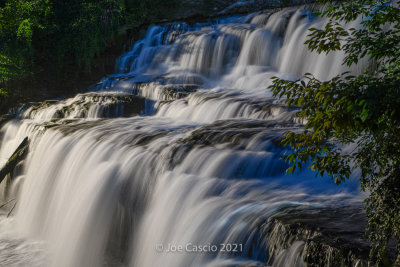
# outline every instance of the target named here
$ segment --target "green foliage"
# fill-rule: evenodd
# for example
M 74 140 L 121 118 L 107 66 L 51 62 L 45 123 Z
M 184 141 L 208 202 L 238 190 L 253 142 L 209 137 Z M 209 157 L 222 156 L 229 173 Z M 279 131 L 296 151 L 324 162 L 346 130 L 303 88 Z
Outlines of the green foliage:
M 125 12 L 125 19 L 128 24 L 135 25 L 140 25 L 146 23 L 153 23 L 158 21 L 161 19 L 167 18 L 176 11 L 176 9 L 180 4 L 182 0 L 150 0 L 146 1 L 140 0 L 124 0 Z
M 310 49 L 322 54 L 341 49 L 347 54 L 343 63 L 349 66 L 357 63 L 363 58 L 368 59 L 372 68 L 357 76 L 352 76 L 348 73 L 344 73 L 327 81 L 320 81 L 311 74 L 306 74 L 301 80 L 291 81 L 274 78 L 271 88 L 276 96 L 284 97 L 287 104 L 299 107 L 298 116 L 306 121 L 304 131 L 287 133 L 284 142 L 295 150 L 284 158 L 292 164 L 288 171 L 292 172 L 306 164 L 320 175 L 328 174 L 338 184 L 344 182 L 355 169 L 360 169 L 362 189 L 370 193 L 365 202 L 369 221 L 367 231 L 372 244 L 371 259 L 382 265 L 387 257 L 387 248 L 389 243 L 393 242 L 397 244 L 396 252 L 397 254 L 396 265 L 400 265 L 399 249 L 400 231 L 400 61 L 400 10 L 396 4 L 385 1 L 357 0 L 330 4 L 328 8 L 319 14 L 330 19 L 323 29 L 311 29 L 307 43 Z M 345 24 L 361 18 L 362 27 L 346 29 Z M 348 146 L 355 146 L 349 151 Z
M 10 1 L 5 1 L 4 7 L 0 8 L 0 84 L 5 82 L 27 71 L 31 62 L 33 52 L 31 44 L 34 29 L 42 28 L 43 14 L 44 13 L 46 17 L 46 1 L 43 0 L 27 1 L 8 0 Z
M 112 38 L 116 28 L 120 25 L 121 17 L 119 2 L 115 0 L 71 0 L 67 1 L 57 0 L 5 0 L 0 2 L 0 88 L 7 92 L 9 96 L 17 93 L 15 86 L 17 81 L 33 81 L 46 78 L 46 72 L 52 71 L 48 78 L 62 82 L 71 72 L 78 73 L 84 66 L 88 70 L 97 54 L 103 51 Z M 3 98 L 3 102 L 8 100 Z
M 31 84 L 43 80 L 41 83 L 47 83 L 52 80 L 62 83 L 71 77 L 76 77 L 84 70 L 89 71 L 96 56 L 103 52 L 113 39 L 119 27 L 123 24 L 128 24 L 132 27 L 136 27 L 144 23 L 153 23 L 171 14 L 180 2 L 180 0 L 151 0 L 145 1 L 137 0 L 6 0 L 0 0 L 0 88 L 7 93 L 8 97 L 19 94 L 18 91 L 27 91 L 23 84 Z M 11 99 L 0 97 L 0 112 L 5 112 L 3 103 Z
M 50 50 L 52 55 L 56 56 L 58 62 L 58 66 L 62 68 L 68 68 L 72 65 L 83 66 L 89 68 L 94 57 L 104 49 L 112 37 L 114 32 L 120 24 L 121 16 L 118 2 L 113 0 L 92 1 L 72 0 L 70 1 L 54 1 L 52 5 L 54 15 L 48 31 L 43 35 L 39 36 L 41 40 L 46 39 L 57 40 L 56 47 L 49 43 L 40 49 L 44 52 Z
M 30 19 L 26 19 L 22 21 L 18 28 L 17 32 L 17 36 L 19 39 L 26 40 L 27 43 L 29 44 L 31 41 L 33 33 L 32 30 L 32 26 L 29 20 Z
M 11 58 L 4 55 L 0 54 L 0 84 L 4 84 L 8 81 L 14 77 L 18 76 L 20 74 L 21 70 L 19 67 L 20 63 L 16 62 L 14 62 Z

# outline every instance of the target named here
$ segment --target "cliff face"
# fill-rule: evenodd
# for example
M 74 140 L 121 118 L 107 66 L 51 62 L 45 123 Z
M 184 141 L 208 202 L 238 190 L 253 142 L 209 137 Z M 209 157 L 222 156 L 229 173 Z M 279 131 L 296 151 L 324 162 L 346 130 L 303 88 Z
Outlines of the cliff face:
M 365 238 L 365 232 L 366 218 L 365 213 L 361 207 L 342 207 L 344 208 L 324 209 L 312 209 L 305 211 L 298 211 L 294 210 L 283 215 L 275 217 L 271 221 L 267 222 L 261 227 L 264 235 L 268 237 L 267 243 L 269 258 L 278 260 L 298 246 L 302 252 L 302 258 L 298 260 L 308 266 L 369 266 L 372 264 L 368 262 L 370 246 L 368 241 Z M 285 254 L 281 251 L 289 251 Z
M 172 14 L 170 19 L 176 20 L 194 17 L 214 17 L 224 15 L 228 15 L 241 14 L 253 12 L 268 9 L 297 5 L 306 4 L 316 2 L 312 0 L 214 0 L 216 1 L 208 0 L 183 0 L 181 6 L 176 13 Z

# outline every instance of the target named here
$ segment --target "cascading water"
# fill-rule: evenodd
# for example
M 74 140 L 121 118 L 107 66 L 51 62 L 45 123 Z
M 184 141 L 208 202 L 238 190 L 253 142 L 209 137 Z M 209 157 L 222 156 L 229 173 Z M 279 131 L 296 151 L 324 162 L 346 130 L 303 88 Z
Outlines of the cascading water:
M 280 146 L 283 132 L 302 128 L 295 116 L 296 110 L 290 109 L 274 98 L 267 89 L 273 76 L 295 79 L 305 72 L 311 72 L 323 80 L 348 70 L 340 64 L 344 56 L 341 52 L 328 56 L 310 53 L 303 44 L 309 28 L 321 26 L 325 21 L 314 17 L 310 11 L 287 9 L 276 13 L 261 12 L 192 26 L 182 23 L 150 27 L 145 37 L 117 61 L 117 74 L 105 78 L 93 92 L 62 101 L 41 103 L 20 109 L 17 119 L 7 123 L 1 131 L 0 161 L 4 163 L 27 135 L 30 140 L 30 153 L 14 175 L 12 184 L 2 187 L 3 201 L 16 198 L 17 206 L 15 215 L 10 217 L 3 211 L 0 220 L 0 265 L 15 266 L 218 266 L 303 266 L 302 255 L 305 243 L 297 241 L 285 250 L 273 249 L 277 236 L 263 234 L 259 227 L 275 216 L 292 210 L 359 204 L 362 198 L 357 183 L 351 181 L 338 188 L 327 179 L 317 179 L 307 170 L 290 177 L 284 173 L 286 166 L 280 159 L 288 150 Z

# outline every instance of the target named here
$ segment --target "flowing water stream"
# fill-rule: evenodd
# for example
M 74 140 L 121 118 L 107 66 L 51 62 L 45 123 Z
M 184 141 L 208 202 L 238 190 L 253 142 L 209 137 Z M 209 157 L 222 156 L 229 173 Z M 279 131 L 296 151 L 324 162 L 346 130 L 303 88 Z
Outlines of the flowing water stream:
M 144 39 L 136 43 L 130 51 L 118 59 L 115 74 L 104 79 L 90 92 L 69 99 L 25 106 L 20 109 L 17 117 L 1 128 L 0 160 L 3 165 L 25 137 L 30 139 L 29 153 L 25 161 L 16 167 L 11 185 L 3 182 L 0 195 L 3 202 L 16 198 L 16 210 L 7 218 L 13 202 L 1 209 L 0 226 L 0 266 L 139 266 L 303 266 L 304 242 L 298 241 L 283 250 L 274 246 L 279 236 L 262 232 L 260 227 L 277 215 L 303 209 L 360 205 L 362 198 L 356 177 L 338 188 L 328 179 L 315 178 L 314 174 L 306 170 L 291 176 L 285 174 L 286 165 L 279 158 L 290 151 L 279 144 L 284 131 L 301 129 L 302 123 L 295 116 L 296 110 L 288 108 L 267 89 L 273 75 L 294 80 L 309 71 L 323 80 L 348 70 L 341 65 L 344 55 L 339 52 L 328 56 L 310 53 L 304 44 L 310 27 L 321 27 L 326 21 L 315 17 L 311 11 L 300 9 L 285 9 L 278 12 L 261 12 L 191 25 L 179 23 L 150 27 Z

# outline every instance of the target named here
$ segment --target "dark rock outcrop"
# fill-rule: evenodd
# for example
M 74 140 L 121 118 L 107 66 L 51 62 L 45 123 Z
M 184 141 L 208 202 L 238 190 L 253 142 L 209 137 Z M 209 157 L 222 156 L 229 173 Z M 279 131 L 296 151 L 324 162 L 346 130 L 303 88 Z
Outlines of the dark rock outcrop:
M 173 14 L 169 20 L 182 20 L 182 19 L 215 17 L 223 15 L 230 15 L 250 13 L 267 9 L 282 8 L 280 7 L 299 5 L 316 2 L 312 0 L 217 0 L 213 1 L 207 0 L 183 0 L 180 8 Z
M 274 252 L 290 248 L 294 242 L 299 241 L 304 242 L 303 256 L 303 261 L 306 266 L 370 266 L 369 255 L 370 246 L 365 237 L 365 232 L 366 218 L 365 211 L 360 207 L 342 207 L 340 208 L 314 209 L 302 211 L 298 210 L 294 210 L 275 217 L 262 227 L 264 235 L 268 237 L 270 260 L 275 258 Z
M 21 143 L 12 155 L 7 162 L 0 171 L 0 183 L 2 182 L 7 175 L 8 174 L 13 172 L 18 163 L 22 161 L 26 156 L 29 148 L 29 140 L 27 136 Z

